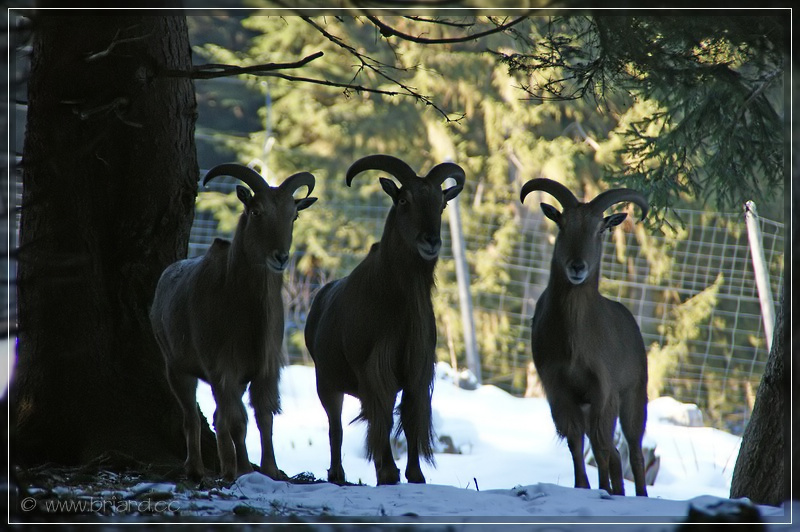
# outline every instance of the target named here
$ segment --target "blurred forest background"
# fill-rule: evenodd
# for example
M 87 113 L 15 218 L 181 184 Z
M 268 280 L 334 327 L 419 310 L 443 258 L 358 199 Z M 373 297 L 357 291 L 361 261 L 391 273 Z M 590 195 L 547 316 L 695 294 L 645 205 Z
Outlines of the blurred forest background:
M 189 15 L 194 64 L 256 65 L 263 63 L 291 63 L 321 51 L 325 55 L 279 75 L 230 77 L 195 81 L 199 113 L 196 136 L 201 171 L 232 159 L 252 166 L 274 184 L 297 171 L 309 170 L 316 175 L 318 203 L 300 215 L 295 232 L 293 263 L 285 288 L 288 310 L 286 350 L 289 362 L 311 364 L 302 339 L 305 314 L 318 287 L 348 273 L 379 237 L 390 202 L 376 180 L 363 176 L 346 188 L 343 174 L 355 159 L 373 153 L 388 153 L 406 160 L 420 175 L 444 159 L 459 163 L 467 172 L 467 185 L 459 201 L 482 382 L 495 384 L 519 396 L 540 394 L 531 362 L 529 327 L 535 303 L 547 282 L 555 226 L 542 216 L 538 202 L 558 203 L 546 194 L 519 204 L 519 187 L 532 177 L 557 179 L 585 199 L 613 186 L 630 186 L 646 192 L 656 208 L 643 224 L 637 210 L 607 238 L 600 291 L 624 303 L 638 320 L 648 349 L 651 399 L 664 394 L 700 406 L 708 424 L 740 435 L 750 413 L 768 353 L 741 200 L 756 201 L 775 306 L 783 289 L 784 227 L 783 169 L 785 90 L 783 79 L 785 52 L 752 36 L 781 27 L 768 17 L 604 17 L 600 23 L 588 17 L 534 17 L 481 39 L 428 45 L 392 37 L 363 17 Z M 454 209 L 447 208 L 443 225 L 443 255 L 437 266 L 438 357 L 463 370 L 467 365 L 448 217 Z M 229 235 L 241 210 L 231 185 L 224 182 L 212 191 L 199 193 L 189 256 L 201 254 L 215 235 Z M 419 17 L 379 17 L 394 29 L 427 39 L 476 33 L 512 19 L 447 17 L 444 24 L 431 24 Z M 394 95 L 289 79 L 293 76 L 398 93 Z M 625 58 L 608 52 L 627 49 Z M 732 103 L 745 100 L 747 112 Z

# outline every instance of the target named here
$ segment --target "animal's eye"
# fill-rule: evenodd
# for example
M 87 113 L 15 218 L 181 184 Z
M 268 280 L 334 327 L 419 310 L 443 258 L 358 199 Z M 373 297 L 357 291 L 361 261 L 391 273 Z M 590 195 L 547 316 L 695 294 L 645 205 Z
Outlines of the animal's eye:
M 400 198 L 398 201 L 398 205 L 404 206 L 407 205 L 408 201 L 404 198 Z
M 250 212 L 251 215 L 254 216 L 258 216 L 261 214 L 260 210 L 256 209 L 252 209 Z

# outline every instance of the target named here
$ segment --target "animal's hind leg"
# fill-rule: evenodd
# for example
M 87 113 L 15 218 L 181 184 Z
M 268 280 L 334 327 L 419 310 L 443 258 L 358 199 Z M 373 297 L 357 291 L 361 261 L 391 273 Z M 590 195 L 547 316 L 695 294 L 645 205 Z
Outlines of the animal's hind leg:
M 400 406 L 400 422 L 408 443 L 408 458 L 405 475 L 409 483 L 425 483 L 426 481 L 420 466 L 420 453 L 427 460 L 431 461 L 433 456 L 431 444 L 432 437 L 431 400 L 426 388 L 422 393 L 414 393 L 404 389 Z
M 633 397 L 624 398 L 621 404 L 620 415 L 620 423 L 623 434 L 628 444 L 630 464 L 634 478 L 635 487 L 637 496 L 647 496 L 646 482 L 642 449 L 642 443 L 647 415 L 646 408 L 647 399 L 646 392 L 640 392 L 638 397 Z
M 167 366 L 167 379 L 173 393 L 178 400 L 183 414 L 183 431 L 186 443 L 187 455 L 184 465 L 187 475 L 190 479 L 198 481 L 203 477 L 204 469 L 201 452 L 200 441 L 200 422 L 196 398 L 197 378 L 191 376 L 178 374 L 172 371 Z
M 343 433 L 341 417 L 344 394 L 340 392 L 331 390 L 319 385 L 320 379 L 318 375 L 317 380 L 317 392 L 328 419 L 329 429 L 330 459 L 330 467 L 328 470 L 328 481 L 333 483 L 342 484 L 345 482 L 345 475 L 342 464 L 341 455 L 341 450 L 343 437 Z
M 623 471 L 620 454 L 613 441 L 613 431 L 612 429 L 611 438 L 609 460 L 609 472 L 613 494 L 620 495 L 624 495 L 625 491 L 623 479 Z

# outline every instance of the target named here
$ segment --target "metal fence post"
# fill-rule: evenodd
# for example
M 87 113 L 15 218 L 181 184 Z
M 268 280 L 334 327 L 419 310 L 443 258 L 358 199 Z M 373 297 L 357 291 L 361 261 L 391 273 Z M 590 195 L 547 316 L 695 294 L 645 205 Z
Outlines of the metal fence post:
M 772 350 L 771 347 L 775 318 L 774 302 L 769 282 L 767 267 L 762 244 L 762 237 L 755 202 L 749 201 L 744 205 L 746 223 L 756 283 L 757 286 L 768 350 Z
M 473 318 L 473 308 L 470 290 L 469 268 L 466 259 L 464 238 L 461 224 L 460 205 L 460 197 L 456 197 L 448 203 L 449 222 L 451 235 L 451 245 L 456 268 L 456 273 L 466 358 L 469 370 L 474 374 L 478 383 L 482 382 L 480 357 L 478 353 Z

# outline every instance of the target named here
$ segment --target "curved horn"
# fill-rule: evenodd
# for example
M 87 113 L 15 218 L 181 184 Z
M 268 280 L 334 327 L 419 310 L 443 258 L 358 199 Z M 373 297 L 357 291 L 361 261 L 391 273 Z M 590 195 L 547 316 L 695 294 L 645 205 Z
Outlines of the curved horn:
M 240 180 L 246 184 L 256 193 L 262 192 L 270 187 L 260 174 L 254 170 L 246 166 L 235 163 L 225 163 L 216 166 L 209 170 L 206 174 L 203 181 L 204 186 L 212 179 L 219 176 L 228 175 Z
M 520 201 L 524 203 L 525 197 L 531 192 L 535 190 L 540 190 L 548 193 L 554 197 L 559 201 L 563 208 L 571 208 L 576 206 L 580 203 L 571 191 L 566 187 L 560 183 L 546 178 L 538 178 L 527 181 L 523 186 L 520 193 Z
M 643 220 L 647 215 L 649 208 L 647 201 L 643 194 L 633 189 L 621 188 L 606 191 L 600 194 L 590 201 L 589 204 L 593 212 L 600 214 L 614 204 L 622 202 L 633 202 L 641 208 L 642 212 L 640 220 Z
M 445 162 L 437 165 L 428 172 L 426 179 L 433 181 L 440 186 L 448 178 L 453 178 L 456 182 L 456 188 L 463 189 L 465 181 L 465 171 L 458 165 L 451 162 Z
M 293 194 L 298 189 L 303 186 L 307 186 L 307 192 L 306 197 L 310 196 L 315 186 L 315 178 L 310 172 L 299 172 L 290 176 L 279 185 L 278 190 L 286 190 Z
M 415 178 L 416 174 L 407 163 L 393 156 L 381 154 L 377 154 L 364 157 L 354 162 L 349 168 L 346 174 L 346 182 L 347 186 L 351 186 L 351 182 L 355 175 L 363 171 L 373 169 L 386 171 L 395 177 L 400 181 L 401 185 L 405 185 L 409 180 Z

